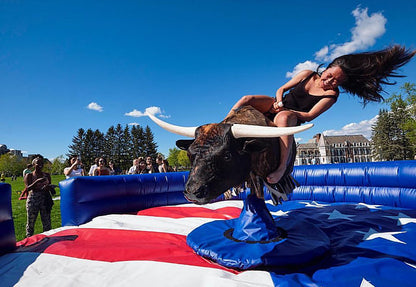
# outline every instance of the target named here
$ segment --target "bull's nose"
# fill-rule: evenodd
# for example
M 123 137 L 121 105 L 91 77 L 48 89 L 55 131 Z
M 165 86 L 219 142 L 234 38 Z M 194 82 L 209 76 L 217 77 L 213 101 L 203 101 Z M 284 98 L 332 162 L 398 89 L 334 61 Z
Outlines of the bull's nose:
M 199 187 L 195 194 L 197 198 L 203 198 L 207 197 L 208 193 L 208 186 L 206 185 L 202 185 L 204 186 Z
M 192 201 L 206 198 L 209 194 L 209 192 L 208 185 L 201 185 L 203 186 L 199 186 L 197 189 L 191 188 L 187 188 L 184 194 L 187 199 Z

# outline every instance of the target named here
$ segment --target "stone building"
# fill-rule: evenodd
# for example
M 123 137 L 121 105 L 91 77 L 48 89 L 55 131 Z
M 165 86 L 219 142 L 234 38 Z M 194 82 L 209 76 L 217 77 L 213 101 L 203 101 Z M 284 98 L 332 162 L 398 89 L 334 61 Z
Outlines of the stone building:
M 362 135 L 325 136 L 321 134 L 316 134 L 314 138 L 307 143 L 297 145 L 297 153 L 295 165 L 323 164 L 336 163 L 367 162 L 372 161 L 371 152 L 371 145 L 369 140 Z
M 6 145 L 4 144 L 0 144 L 0 155 L 6 154 L 9 153 L 18 157 L 18 158 L 22 158 L 23 156 L 22 152 L 21 151 L 21 150 L 12 149 L 8 149 Z
M 2 155 L 8 153 L 10 151 L 5 144 L 0 144 L 0 155 Z

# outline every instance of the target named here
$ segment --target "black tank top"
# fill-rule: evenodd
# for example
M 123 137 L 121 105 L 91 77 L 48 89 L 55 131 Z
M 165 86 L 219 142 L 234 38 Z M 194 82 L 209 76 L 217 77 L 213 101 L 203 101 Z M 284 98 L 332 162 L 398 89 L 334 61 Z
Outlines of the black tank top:
M 312 95 L 306 92 L 305 87 L 306 83 L 310 80 L 309 79 L 318 73 L 314 72 L 307 77 L 295 86 L 285 95 L 283 99 L 283 103 L 285 108 L 297 111 L 305 112 L 309 112 L 318 102 L 324 98 L 333 98 L 337 101 L 338 96 L 318 96 Z

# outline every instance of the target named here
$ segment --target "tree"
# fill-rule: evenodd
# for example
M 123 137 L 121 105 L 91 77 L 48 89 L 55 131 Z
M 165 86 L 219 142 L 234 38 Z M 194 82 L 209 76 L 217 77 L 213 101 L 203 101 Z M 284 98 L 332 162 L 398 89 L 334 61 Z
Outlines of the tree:
M 401 160 L 412 159 L 414 158 L 416 143 L 412 141 L 412 135 L 415 130 L 411 128 L 414 123 L 415 115 L 411 113 L 414 109 L 414 104 L 416 96 L 414 86 L 407 83 L 402 88 L 406 93 L 406 99 L 400 94 L 394 94 L 385 101 L 390 104 L 390 111 L 384 110 L 380 110 L 378 119 L 376 123 L 372 128 L 372 136 L 373 156 L 378 160 Z
M 148 155 L 154 158 L 158 155 L 157 145 L 154 141 L 154 137 L 152 132 L 147 125 L 145 132 L 140 126 L 133 126 L 131 130 L 127 125 L 123 128 L 119 123 L 116 127 L 112 126 L 108 129 L 105 135 L 97 129 L 93 132 L 90 128 L 86 131 L 81 128 L 77 131 L 77 135 L 73 137 L 71 146 L 70 144 L 68 156 L 80 155 L 85 169 L 92 165 L 96 157 L 103 157 L 114 162 L 117 167 L 123 170 L 128 169 L 132 159 Z
M 373 156 L 376 160 L 380 161 L 385 160 L 394 160 L 394 151 L 390 144 L 392 137 L 393 132 L 392 121 L 390 118 L 389 112 L 385 109 L 380 110 L 376 124 L 372 128 L 372 138 Z
M 66 166 L 64 156 L 62 155 L 56 158 L 52 161 L 50 173 L 54 175 L 59 174 L 63 174 L 63 171 Z
M 84 168 L 92 165 L 92 161 L 90 160 L 94 159 L 95 155 L 95 138 L 94 133 L 91 128 L 86 131 L 84 146 L 84 149 L 82 153 L 82 157 L 81 160 L 84 166 Z
M 179 165 L 186 168 L 190 167 L 191 164 L 186 151 L 182 150 L 180 150 L 177 157 Z
M 145 156 L 145 149 L 144 136 L 144 132 L 143 128 L 139 125 L 137 125 L 132 127 L 131 132 L 132 155 L 131 158 L 137 158 L 140 156 Z
M 21 175 L 23 170 L 25 169 L 26 165 L 22 158 L 20 158 L 12 154 L 8 153 L 7 153 L 0 156 L 0 173 L 4 173 L 6 176 L 10 176 L 14 175 L 17 176 Z
M 414 152 L 416 152 L 416 89 L 415 84 L 405 83 L 401 90 L 406 94 L 405 101 L 405 102 L 407 106 L 407 110 L 411 116 L 407 118 L 407 119 L 403 125 L 403 128 L 406 132 L 411 145 Z
M 152 157 L 153 159 L 156 158 L 157 154 L 157 145 L 154 141 L 154 136 L 149 126 L 146 126 L 144 134 L 144 155 Z
M 84 142 L 85 144 L 85 138 L 86 134 L 84 129 L 80 128 L 77 132 L 77 135 L 72 138 L 72 143 L 73 144 L 69 145 L 69 153 L 66 155 L 69 157 L 76 155 L 79 155 L 84 156 L 81 154 L 85 152 L 84 146 L 85 147 Z
M 124 129 L 119 124 L 116 129 L 117 133 L 119 136 L 118 142 L 119 144 L 119 155 L 118 162 L 115 162 L 116 166 L 117 166 L 123 170 L 127 170 L 130 166 L 131 161 L 132 157 L 132 145 L 130 131 L 129 127 L 126 125 Z
M 117 145 L 116 133 L 113 125 L 107 131 L 107 132 L 105 135 L 105 141 L 103 149 L 104 153 L 104 157 L 113 159 L 114 160 L 115 155 L 117 152 L 116 148 L 117 149 L 116 145 Z
M 94 131 L 93 142 L 93 157 L 91 160 L 91 164 L 95 164 L 94 163 L 95 158 L 103 157 L 105 155 L 104 150 L 105 142 L 105 138 L 104 134 L 97 129 L 97 130 Z
M 170 166 L 178 166 L 180 165 L 178 159 L 178 155 L 180 151 L 179 149 L 175 147 L 176 148 L 169 149 L 169 154 L 167 159 Z

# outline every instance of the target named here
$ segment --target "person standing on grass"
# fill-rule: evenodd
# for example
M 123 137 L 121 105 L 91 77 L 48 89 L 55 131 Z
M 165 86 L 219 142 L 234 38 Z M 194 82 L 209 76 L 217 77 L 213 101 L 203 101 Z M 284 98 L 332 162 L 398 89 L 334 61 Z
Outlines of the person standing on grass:
M 39 212 L 40 214 L 43 227 L 43 232 L 47 231 L 51 229 L 51 212 L 53 203 L 50 191 L 52 187 L 50 174 L 42 171 L 44 164 L 43 156 L 37 156 L 32 162 L 34 168 L 34 172 L 26 174 L 24 181 L 28 194 L 26 205 L 27 214 L 26 237 L 32 236 L 34 232 L 34 227 Z

